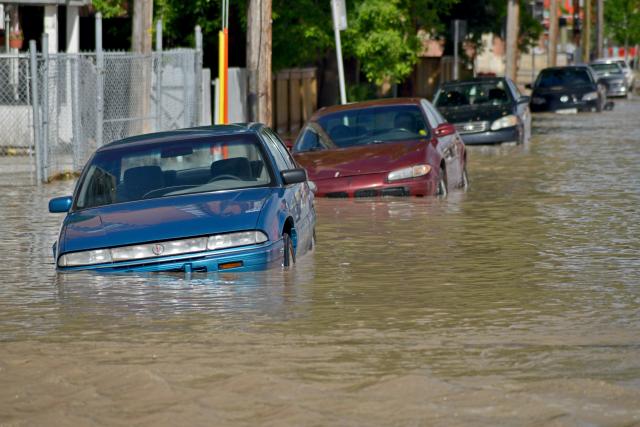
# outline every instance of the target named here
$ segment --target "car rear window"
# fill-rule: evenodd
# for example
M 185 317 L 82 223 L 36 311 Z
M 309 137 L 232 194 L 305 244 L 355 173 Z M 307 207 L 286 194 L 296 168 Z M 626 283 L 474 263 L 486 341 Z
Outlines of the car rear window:
M 116 203 L 170 196 L 271 185 L 272 173 L 257 137 L 246 135 L 237 136 L 204 138 L 171 142 L 117 147 L 98 152 L 87 167 L 81 178 L 75 204 L 76 210 Z
M 563 86 L 567 87 L 588 85 L 593 83 L 587 70 L 583 69 L 573 69 L 553 69 L 543 70 L 540 74 L 536 83 L 536 87 L 543 88 L 559 87 Z
M 317 122 L 335 145 L 340 148 L 363 145 L 398 141 L 429 137 L 429 129 L 425 122 L 421 109 L 415 105 L 395 105 L 391 106 L 370 107 L 358 109 L 352 109 L 322 116 Z

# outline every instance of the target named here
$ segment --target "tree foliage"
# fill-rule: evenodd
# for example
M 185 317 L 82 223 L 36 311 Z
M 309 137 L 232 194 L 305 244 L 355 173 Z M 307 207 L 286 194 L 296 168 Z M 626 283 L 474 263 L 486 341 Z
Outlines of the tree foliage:
M 383 82 L 400 83 L 413 71 L 421 46 L 418 36 L 418 28 L 423 27 L 430 29 L 438 26 L 440 14 L 446 11 L 457 0 L 354 0 L 349 11 L 349 27 L 344 36 L 346 51 L 357 58 L 367 79 L 380 86 Z
M 273 24 L 272 46 L 273 52 L 273 65 L 274 69 L 312 65 L 318 62 L 334 46 L 330 5 L 329 0 L 273 0 L 272 6 Z
M 446 30 L 451 29 L 450 22 L 454 19 L 467 20 L 468 40 L 478 44 L 483 33 L 493 33 L 499 35 L 503 34 L 507 16 L 507 0 L 459 0 L 455 5 L 451 7 L 450 12 L 443 19 L 447 23 Z M 530 2 L 526 0 L 520 0 L 520 27 L 519 48 L 524 51 L 530 46 L 536 43 L 542 33 L 543 29 L 542 24 L 531 15 Z
M 127 15 L 127 10 L 128 2 L 125 0 L 92 0 L 92 5 L 96 11 L 101 12 L 104 18 L 121 17 Z
M 627 45 L 631 45 L 640 43 L 640 0 L 607 0 L 605 3 L 605 24 L 607 33 L 611 37 L 618 43 Z

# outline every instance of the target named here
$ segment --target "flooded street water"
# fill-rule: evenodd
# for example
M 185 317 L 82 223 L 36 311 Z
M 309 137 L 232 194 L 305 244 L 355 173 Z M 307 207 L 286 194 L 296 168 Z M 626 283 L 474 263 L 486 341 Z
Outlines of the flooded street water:
M 56 275 L 50 251 L 63 217 L 47 213 L 47 199 L 72 192 L 72 181 L 38 187 L 2 176 L 1 182 L 0 309 L 0 425 L 333 425 L 346 426 L 435 425 L 630 426 L 640 424 L 640 101 L 619 101 L 613 112 L 567 116 L 541 115 L 534 117 L 534 138 L 528 146 L 469 147 L 470 191 L 452 193 L 445 199 L 318 200 L 318 240 L 315 252 L 300 259 L 294 271 L 214 275 L 194 274 L 112 275 L 78 274 Z

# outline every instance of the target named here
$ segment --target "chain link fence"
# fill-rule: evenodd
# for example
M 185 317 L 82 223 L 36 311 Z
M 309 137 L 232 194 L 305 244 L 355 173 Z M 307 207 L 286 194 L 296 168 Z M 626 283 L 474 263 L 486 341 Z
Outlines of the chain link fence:
M 35 155 L 33 164 L 37 179 L 46 182 L 61 174 L 79 171 L 96 148 L 113 141 L 134 135 L 199 125 L 203 119 L 199 117 L 202 86 L 202 49 L 180 49 L 156 52 L 146 55 L 124 52 L 104 52 L 76 54 L 56 54 L 36 53 L 34 48 L 28 55 L 0 56 L 0 151 L 0 155 Z
M 1 55 L 0 60 L 0 155 L 19 154 L 27 154 L 33 145 L 33 133 L 31 109 L 31 101 L 29 89 L 29 64 L 27 55 Z

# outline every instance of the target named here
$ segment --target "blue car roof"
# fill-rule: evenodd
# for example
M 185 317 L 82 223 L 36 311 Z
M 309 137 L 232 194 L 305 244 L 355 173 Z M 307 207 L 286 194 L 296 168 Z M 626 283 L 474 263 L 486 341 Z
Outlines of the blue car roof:
M 201 137 L 247 134 L 257 134 L 265 125 L 258 123 L 237 123 L 235 124 L 204 126 L 180 129 L 162 132 L 152 133 L 134 136 L 111 142 L 99 148 L 97 151 L 103 151 L 115 148 L 120 148 L 126 145 L 158 144 L 166 142 L 172 142 Z

